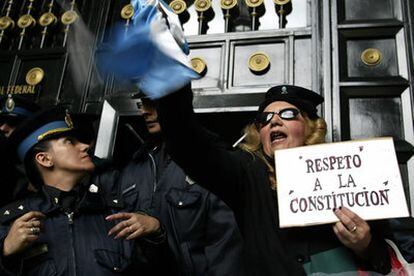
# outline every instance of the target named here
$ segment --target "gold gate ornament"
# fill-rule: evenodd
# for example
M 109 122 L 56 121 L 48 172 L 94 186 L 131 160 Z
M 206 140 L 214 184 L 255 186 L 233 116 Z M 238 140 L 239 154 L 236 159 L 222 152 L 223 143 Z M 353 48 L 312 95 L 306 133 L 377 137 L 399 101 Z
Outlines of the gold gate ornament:
M 132 18 L 134 14 L 134 10 L 132 4 L 127 4 L 129 5 L 125 5 L 121 10 L 121 14 L 120 12 L 121 18 L 122 18 L 126 20 L 130 19 Z
M 273 0 L 273 2 L 277 5 L 285 5 L 289 3 L 291 1 L 289 0 Z
M 173 0 L 169 5 L 172 10 L 173 10 L 176 15 L 177 13 L 177 15 L 182 13 L 187 9 L 187 5 L 185 1 L 181 0 Z
M 14 28 L 15 24 L 13 20 L 9 17 L 8 16 L 4 16 L 0 18 L 0 30 L 6 30 L 8 28 Z
M 39 67 L 35 67 L 28 71 L 28 72 L 26 75 L 26 83 L 33 86 L 38 84 L 43 80 L 44 76 L 45 75 L 44 70 Z
M 207 65 L 205 61 L 200 57 L 195 57 L 191 59 L 191 63 L 193 70 L 197 72 L 199 75 L 203 75 L 205 74 L 207 69 Z
M 74 23 L 78 18 L 79 17 L 77 13 L 75 11 L 71 10 L 69 11 L 67 11 L 62 15 L 61 20 L 62 24 L 66 25 L 70 25 Z
M 237 0 L 221 0 L 221 8 L 225 10 L 229 10 L 233 8 L 237 5 Z
M 381 62 L 382 58 L 382 54 L 378 49 L 372 48 L 368 48 L 363 51 L 361 55 L 361 59 L 363 63 L 369 66 L 373 66 L 377 65 Z
M 262 52 L 256 52 L 251 55 L 248 60 L 248 66 L 251 71 L 258 73 L 265 71 L 270 65 L 270 61 L 269 57 L 266 53 Z
M 29 14 L 25 14 L 19 18 L 17 23 L 18 27 L 22 29 L 27 28 L 36 24 L 36 20 Z
M 209 0 L 196 0 L 195 3 L 195 7 L 196 11 L 200 12 L 204 12 L 208 10 L 211 6 L 211 1 Z
M 251 8 L 259 7 L 259 6 L 263 4 L 263 0 L 245 0 L 246 5 Z
M 39 18 L 39 23 L 42 27 L 46 27 L 54 24 L 57 23 L 57 18 L 53 13 L 49 12 L 45 13 Z

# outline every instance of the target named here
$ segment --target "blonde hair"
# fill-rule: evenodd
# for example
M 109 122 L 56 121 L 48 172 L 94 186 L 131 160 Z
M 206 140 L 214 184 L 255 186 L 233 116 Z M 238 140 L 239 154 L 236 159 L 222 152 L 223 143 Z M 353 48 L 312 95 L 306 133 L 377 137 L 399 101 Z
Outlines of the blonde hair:
M 255 123 L 253 123 L 246 126 L 243 131 L 246 136 L 245 137 L 244 142 L 239 145 L 241 149 L 250 153 L 254 156 L 262 160 L 266 165 L 268 172 L 268 174 L 272 189 L 276 189 L 277 183 L 276 184 L 275 171 L 274 166 L 270 163 L 266 157 L 262 147 L 259 130 Z M 325 137 L 327 130 L 327 126 L 325 120 L 322 118 L 310 119 L 305 112 L 301 112 L 303 118 L 305 122 L 305 134 L 306 138 L 304 144 L 305 145 L 312 145 L 326 142 L 325 141 Z

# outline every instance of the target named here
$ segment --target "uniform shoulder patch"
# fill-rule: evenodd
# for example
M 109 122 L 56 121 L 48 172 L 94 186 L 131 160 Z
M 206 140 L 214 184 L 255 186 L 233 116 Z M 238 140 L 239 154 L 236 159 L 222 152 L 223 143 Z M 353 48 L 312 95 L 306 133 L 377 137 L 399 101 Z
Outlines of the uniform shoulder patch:
M 30 211 L 25 205 L 25 204 L 24 200 L 20 200 L 9 204 L 5 206 L 0 209 L 0 223 L 2 224 L 6 224 L 11 221 L 12 221 Z
M 190 185 L 192 185 L 196 183 L 196 182 L 187 175 L 185 179 L 186 182 Z

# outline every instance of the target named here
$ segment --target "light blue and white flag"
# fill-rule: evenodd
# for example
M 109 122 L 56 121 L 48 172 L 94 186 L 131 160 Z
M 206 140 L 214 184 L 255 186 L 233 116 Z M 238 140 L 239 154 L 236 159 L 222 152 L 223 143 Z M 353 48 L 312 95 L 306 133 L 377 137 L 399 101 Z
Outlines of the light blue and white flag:
M 192 79 L 196 79 L 200 77 L 191 67 L 188 55 L 189 49 L 178 18 L 162 0 L 131 0 L 134 10 L 134 15 L 132 18 L 132 25 L 125 34 L 125 29 L 118 28 L 112 51 L 107 54 L 102 56 L 99 63 L 104 70 L 112 72 L 119 77 L 123 78 L 132 79 L 137 85 L 139 89 L 152 99 L 157 99 L 175 91 L 189 83 Z

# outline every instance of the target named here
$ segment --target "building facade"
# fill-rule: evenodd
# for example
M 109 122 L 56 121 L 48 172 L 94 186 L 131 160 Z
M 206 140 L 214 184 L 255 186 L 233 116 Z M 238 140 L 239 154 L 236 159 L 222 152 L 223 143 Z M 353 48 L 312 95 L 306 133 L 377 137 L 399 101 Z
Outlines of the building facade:
M 414 161 L 412 147 L 414 143 L 413 106 L 414 42 L 414 3 L 409 0 L 174 0 L 167 3 L 179 15 L 191 49 L 192 65 L 203 77 L 193 82 L 195 105 L 202 119 L 231 140 L 236 139 L 243 125 L 251 119 L 265 91 L 271 86 L 281 84 L 293 84 L 313 89 L 326 98 L 320 112 L 328 124 L 328 141 L 340 141 L 381 136 L 392 136 L 398 141 L 396 145 L 407 196 L 414 203 Z M 128 81 L 118 79 L 111 75 L 101 75 L 96 68 L 96 62 L 111 46 L 113 25 L 122 25 L 127 33 L 134 13 L 128 0 L 0 0 L 0 94 L 23 94 L 34 99 L 43 106 L 63 104 L 73 111 L 99 117 L 105 100 L 109 101 L 119 115 L 133 115 L 138 111 L 131 96 L 138 92 Z

